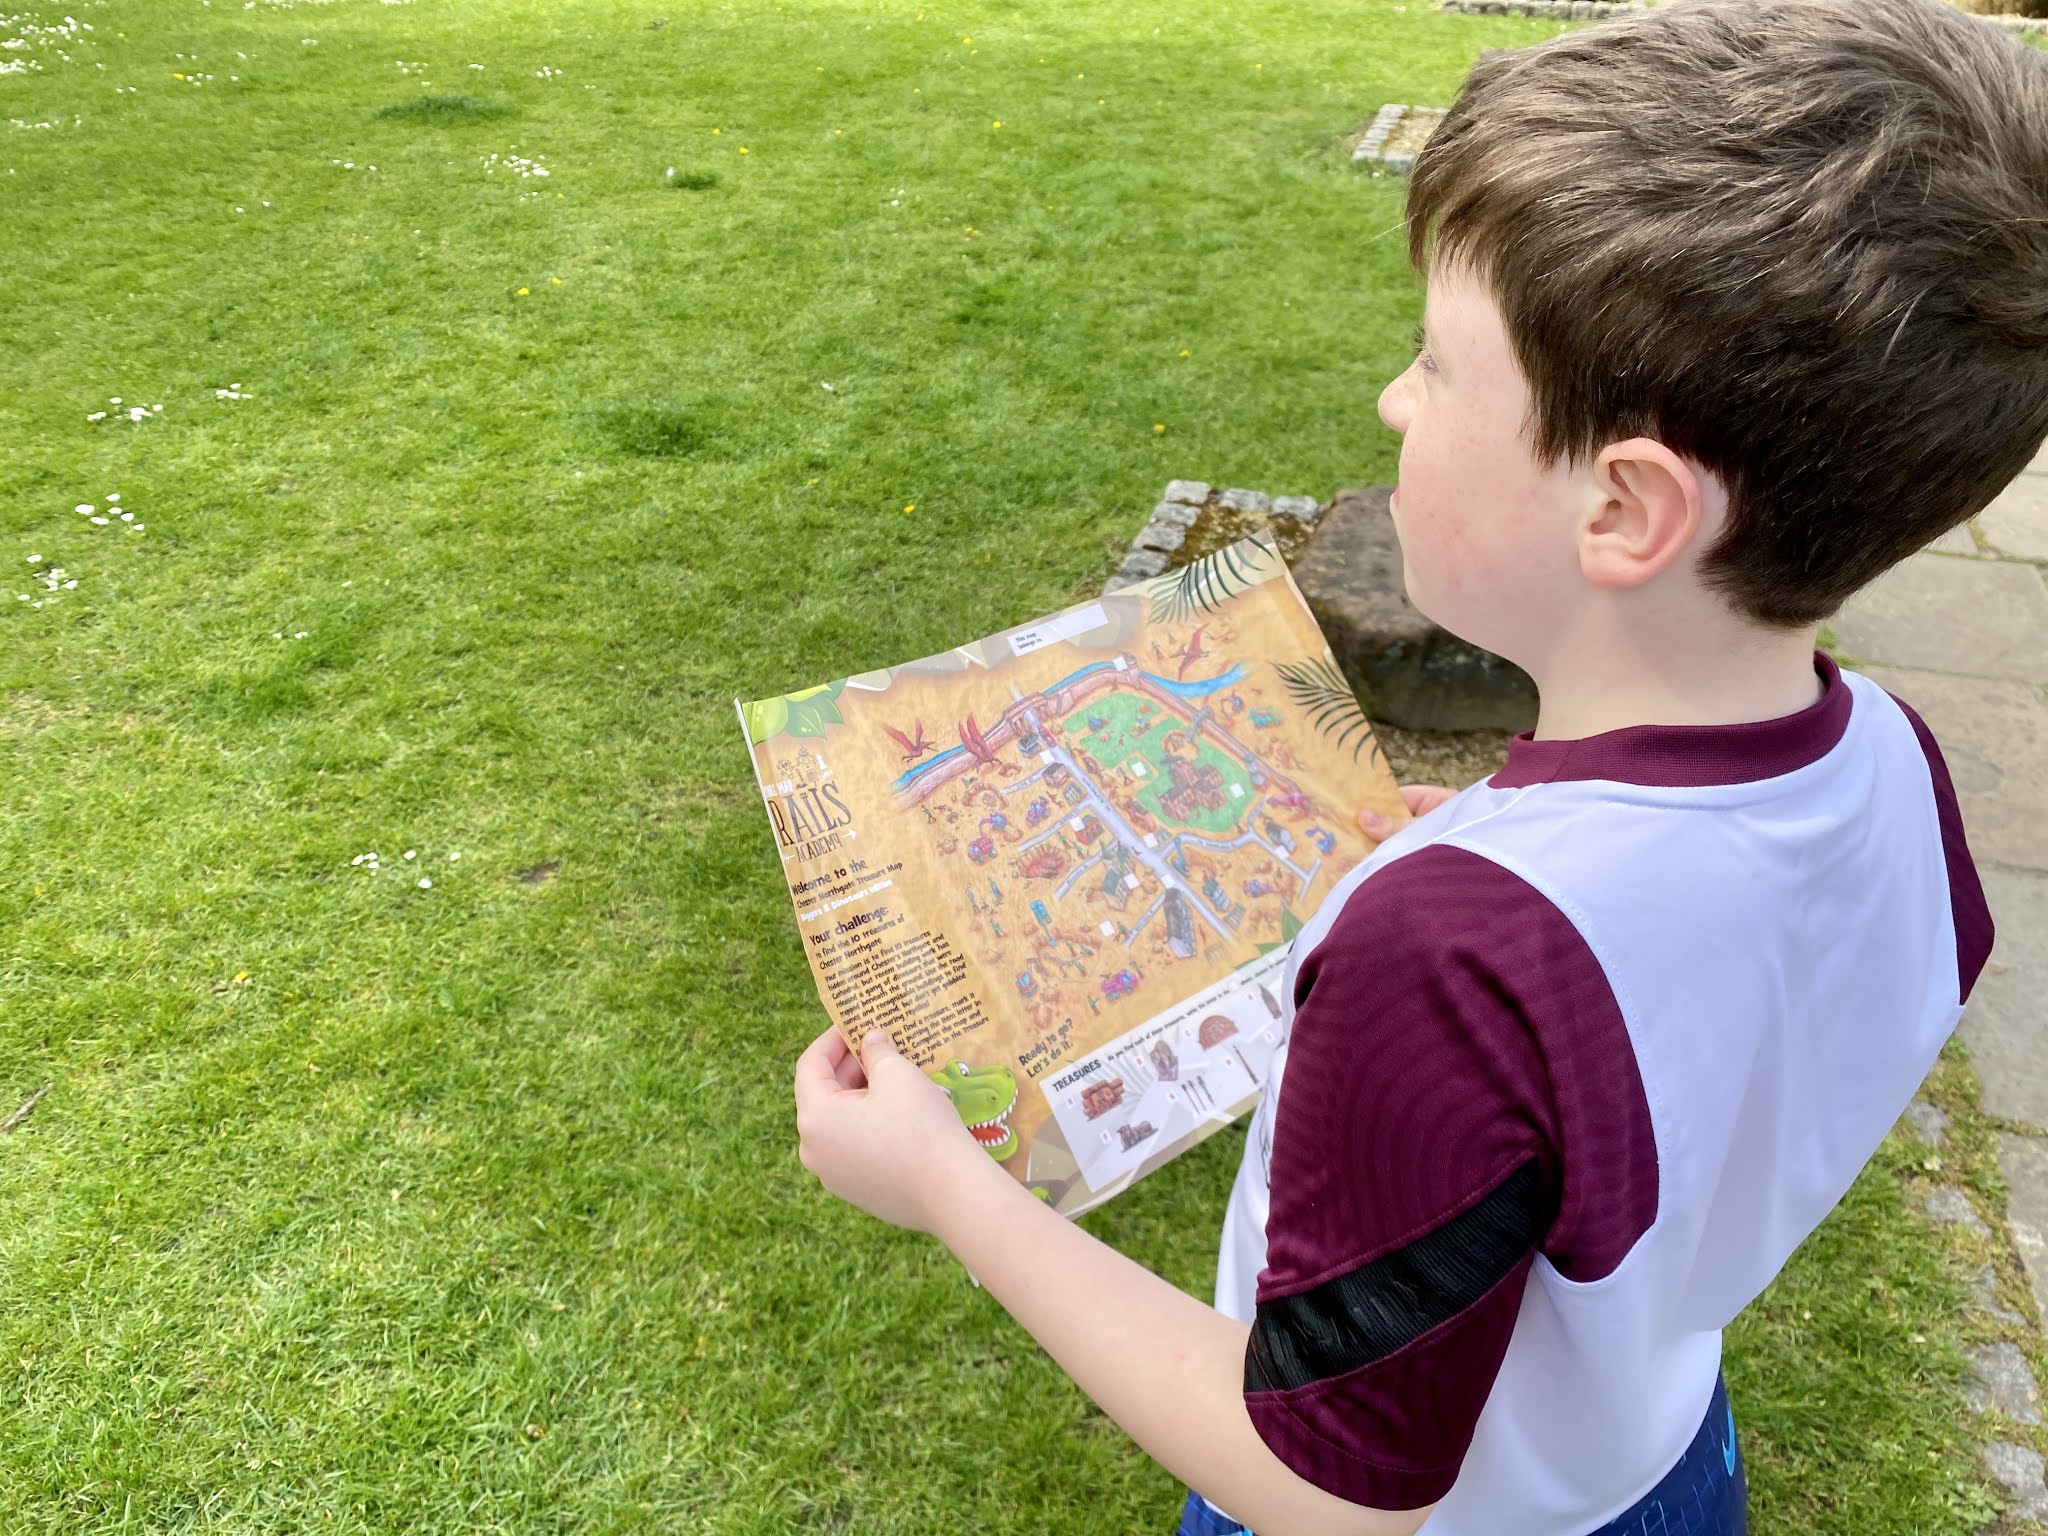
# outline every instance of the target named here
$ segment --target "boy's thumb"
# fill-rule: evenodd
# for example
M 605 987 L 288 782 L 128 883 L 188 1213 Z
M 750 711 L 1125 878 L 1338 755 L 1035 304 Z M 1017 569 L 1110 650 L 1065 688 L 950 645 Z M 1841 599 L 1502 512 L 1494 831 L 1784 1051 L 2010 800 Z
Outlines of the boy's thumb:
M 888 1031 L 878 1027 L 867 1032 L 862 1041 L 862 1066 L 870 1087 L 880 1087 L 884 1078 L 906 1073 L 908 1081 L 923 1082 L 926 1087 L 933 1086 L 924 1079 L 924 1074 L 901 1055 Z

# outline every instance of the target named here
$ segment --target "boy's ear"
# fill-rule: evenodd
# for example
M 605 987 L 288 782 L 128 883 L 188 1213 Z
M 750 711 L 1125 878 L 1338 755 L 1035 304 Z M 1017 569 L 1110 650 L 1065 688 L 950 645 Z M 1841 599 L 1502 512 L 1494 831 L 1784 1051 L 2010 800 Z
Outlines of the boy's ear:
M 1617 590 L 1641 586 L 1665 570 L 1694 543 L 1704 523 L 1720 521 L 1716 484 L 1697 467 L 1653 438 L 1637 437 L 1610 444 L 1599 453 L 1591 468 L 1588 506 L 1578 528 L 1580 566 L 1586 581 L 1599 588 Z

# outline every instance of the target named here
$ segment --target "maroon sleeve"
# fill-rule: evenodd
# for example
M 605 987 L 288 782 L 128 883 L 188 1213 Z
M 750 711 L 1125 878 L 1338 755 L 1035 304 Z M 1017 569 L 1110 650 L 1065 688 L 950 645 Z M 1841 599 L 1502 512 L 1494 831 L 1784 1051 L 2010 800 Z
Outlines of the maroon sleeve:
M 1957 953 L 1959 1003 L 1965 1003 L 1990 956 L 1995 936 L 1992 917 L 1966 841 L 1957 796 L 1946 762 L 1929 728 L 1911 707 L 1894 695 L 1893 699 L 1909 720 L 1928 765 L 1943 846 Z
M 1632 1049 L 1606 977 L 1572 923 L 1529 884 L 1482 856 L 1436 844 L 1392 863 L 1362 883 L 1298 973 L 1295 1017 L 1275 1120 L 1266 1257 L 1246 1364 L 1245 1403 L 1260 1437 L 1300 1476 L 1353 1503 L 1402 1510 L 1438 1501 L 1453 1483 L 1512 1333 L 1529 1269 L 1539 1251 L 1573 1280 L 1608 1274 L 1655 1217 L 1657 1193 L 1654 1137 Z

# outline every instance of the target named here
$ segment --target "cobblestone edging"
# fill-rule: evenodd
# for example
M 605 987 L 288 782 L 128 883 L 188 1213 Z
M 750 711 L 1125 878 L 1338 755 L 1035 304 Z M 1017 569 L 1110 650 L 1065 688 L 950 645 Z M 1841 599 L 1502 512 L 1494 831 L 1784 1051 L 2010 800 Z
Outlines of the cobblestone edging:
M 1413 155 L 1384 155 L 1382 151 L 1388 137 L 1410 109 L 1407 105 L 1390 103 L 1381 107 L 1370 122 L 1353 152 L 1352 159 L 1354 163 L 1377 159 L 1383 160 L 1392 169 L 1406 171 L 1412 168 Z
M 1978 1326 L 1979 1340 L 1965 1346 L 1965 1403 L 1974 1414 L 1989 1418 L 1991 1438 L 1979 1444 L 1981 1468 L 2005 1494 L 2009 1522 L 1999 1528 L 2008 1532 L 2048 1521 L 2048 1465 L 2032 1443 L 2043 1424 L 2041 1390 L 2021 1342 L 2036 1336 L 2032 1320 L 1999 1297 L 1999 1271 L 2025 1267 L 2025 1252 L 2009 1233 L 1980 1216 L 1964 1187 L 1945 1181 L 1921 1188 L 1909 1201 L 1933 1226 L 1958 1231 L 1957 1256 L 1969 1264 L 1989 1254 L 1992 1262 L 1978 1263 L 1968 1284 L 1973 1308 L 2007 1337 L 1984 1339 L 1988 1325 Z M 1899 1130 L 1932 1151 L 1920 1168 L 1944 1178 L 1954 1178 L 1962 1170 L 1944 1169 L 1942 1153 L 1953 1151 L 1949 1116 L 1922 1097 L 1910 1106 Z
M 1393 104 L 1381 107 L 1365 128 L 1352 153 L 1353 164 L 1377 162 L 1397 174 L 1409 173 L 1422 146 L 1446 114 L 1446 108 Z
M 1309 496 L 1272 497 L 1258 491 L 1236 488 L 1217 490 L 1205 483 L 1176 479 L 1169 483 L 1163 496 L 1132 541 L 1127 554 L 1105 588 L 1106 593 L 1157 576 L 1174 564 L 1190 529 L 1209 508 L 1273 519 L 1293 519 L 1306 527 L 1314 524 L 1324 505 Z

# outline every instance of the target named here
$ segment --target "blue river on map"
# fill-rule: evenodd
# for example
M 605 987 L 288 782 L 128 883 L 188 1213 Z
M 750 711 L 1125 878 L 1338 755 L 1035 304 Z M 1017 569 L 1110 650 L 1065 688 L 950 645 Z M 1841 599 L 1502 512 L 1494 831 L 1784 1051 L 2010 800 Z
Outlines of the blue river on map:
M 1241 662 L 1211 679 L 1181 681 L 1165 679 L 1149 673 L 1142 674 L 1150 681 L 1165 690 L 1185 699 L 1203 699 L 1212 693 L 1241 681 L 1249 672 L 1248 664 Z
M 1145 672 L 1141 674 L 1161 689 L 1183 699 L 1200 700 L 1215 692 L 1241 681 L 1250 672 L 1247 663 L 1239 662 L 1214 678 L 1195 680 L 1170 680 Z M 965 746 L 956 746 L 937 753 L 904 773 L 890 786 L 895 792 L 904 789 L 925 773 L 945 762 L 966 753 Z M 1042 691 L 1053 694 L 1085 677 L 1115 664 L 1110 662 L 1097 662 L 1082 668 Z

